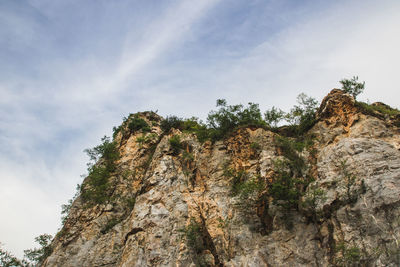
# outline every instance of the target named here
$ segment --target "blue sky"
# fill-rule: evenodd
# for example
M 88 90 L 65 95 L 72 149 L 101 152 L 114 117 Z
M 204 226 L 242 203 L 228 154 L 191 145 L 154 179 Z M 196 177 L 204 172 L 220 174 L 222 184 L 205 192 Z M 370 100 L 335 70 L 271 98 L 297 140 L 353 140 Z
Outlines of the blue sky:
M 80 175 L 85 173 L 87 158 L 82 151 L 97 144 L 104 134 L 110 135 L 112 127 L 120 124 L 123 116 L 142 110 L 158 110 L 161 115 L 197 116 L 203 119 L 213 107 L 217 98 L 226 98 L 229 103 L 257 102 L 264 111 L 274 105 L 287 110 L 293 105 L 298 94 L 304 92 L 320 100 L 331 89 L 339 86 L 338 80 L 355 75 L 366 81 L 366 91 L 359 99 L 384 102 L 399 108 L 400 91 L 397 82 L 400 41 L 400 1 L 383 1 L 252 0 L 153 1 L 65 0 L 60 1 L 46 0 L 1 0 L 0 5 L 0 213 L 0 242 L 17 255 L 22 255 L 22 250 L 33 246 L 34 237 L 42 233 L 55 233 L 60 224 L 60 206 L 73 196 L 76 184 L 82 181 Z

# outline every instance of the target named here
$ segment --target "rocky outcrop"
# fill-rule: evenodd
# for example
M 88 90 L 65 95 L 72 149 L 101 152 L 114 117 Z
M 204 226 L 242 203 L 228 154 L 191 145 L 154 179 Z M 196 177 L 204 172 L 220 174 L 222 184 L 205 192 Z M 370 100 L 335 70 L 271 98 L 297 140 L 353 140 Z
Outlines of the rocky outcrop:
M 312 175 L 315 180 L 308 184 L 297 209 L 286 210 L 268 196 L 268 184 L 273 182 L 277 161 L 284 158 L 282 151 L 277 147 L 276 134 L 268 130 L 247 128 L 240 129 L 224 141 L 199 143 L 195 135 L 173 130 L 169 133 L 162 133 L 159 126 L 161 117 L 141 116 L 153 124 L 151 131 L 153 137 L 144 142 L 137 142 L 143 134 L 116 135 L 122 157 L 118 163 L 118 170 L 110 179 L 110 200 L 108 204 L 86 207 L 79 196 L 75 201 L 65 224 L 52 243 L 53 251 L 42 266 L 358 266 L 399 266 L 400 259 L 400 137 L 398 128 L 377 117 L 362 113 L 351 96 L 334 89 L 323 101 L 318 112 L 318 121 L 308 133 L 314 137 L 314 145 L 300 154 L 307 166 L 304 176 Z M 235 179 L 243 181 L 263 180 L 265 188 L 255 190 L 250 187 L 245 195 L 233 194 L 232 190 Z M 180 153 L 174 153 L 169 141 L 172 135 L 180 135 L 183 149 Z

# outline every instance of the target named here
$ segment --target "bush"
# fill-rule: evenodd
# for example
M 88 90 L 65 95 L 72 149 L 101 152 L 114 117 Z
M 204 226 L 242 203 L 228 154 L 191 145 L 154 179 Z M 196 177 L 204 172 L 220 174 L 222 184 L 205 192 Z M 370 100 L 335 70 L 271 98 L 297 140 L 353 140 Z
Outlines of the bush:
M 356 266 L 360 263 L 361 257 L 361 251 L 358 247 L 352 246 L 354 247 L 347 247 L 347 246 L 344 242 L 340 242 L 335 248 L 336 252 L 341 254 L 336 260 L 338 264 L 345 266 Z
M 108 181 L 110 176 L 116 169 L 116 162 L 120 156 L 115 142 L 111 142 L 108 137 L 104 136 L 102 139 L 102 144 L 97 146 L 92 149 L 86 149 L 85 151 L 88 155 L 92 162 L 88 163 L 88 176 L 85 182 L 81 187 L 81 196 L 84 201 L 91 205 L 96 204 L 101 204 L 106 202 L 109 198 L 107 194 L 109 186 Z
M 293 176 L 293 174 L 290 169 L 290 165 L 288 161 L 276 161 L 275 164 L 275 173 L 273 181 L 269 186 L 268 193 L 273 198 L 273 202 L 283 207 L 288 210 L 293 208 L 296 209 L 298 208 L 299 199 L 301 195 L 301 191 L 300 186 L 303 182 L 301 180 Z
M 397 109 L 384 104 L 376 104 L 378 105 L 363 103 L 365 102 L 358 102 L 357 100 L 356 105 L 368 114 L 375 116 L 377 112 L 383 115 L 395 116 L 400 115 L 400 111 Z
M 52 236 L 48 234 L 43 234 L 35 238 L 35 240 L 40 246 L 40 248 L 39 248 L 24 250 L 24 255 L 30 262 L 34 264 L 34 266 L 37 266 L 47 258 L 52 252 L 51 244 Z
M 166 133 L 170 133 L 169 132 L 172 128 L 182 130 L 184 125 L 184 123 L 182 119 L 176 116 L 168 116 L 162 121 L 161 122 L 160 126 L 162 130 Z
M 347 200 L 349 203 L 352 203 L 356 201 L 358 197 L 356 194 L 357 193 L 352 192 L 351 189 L 355 182 L 356 178 L 356 177 L 348 168 L 347 162 L 346 160 L 342 160 L 340 163 L 341 165 L 341 169 L 344 180 L 344 186 L 346 190 L 346 194 Z
M 62 215 L 61 219 L 62 225 L 64 225 L 66 221 L 73 203 L 75 199 L 79 196 L 80 188 L 81 186 L 78 184 L 77 183 L 76 190 L 75 194 L 72 199 L 69 199 L 67 204 L 62 204 L 61 207 L 61 215 Z
M 326 200 L 326 193 L 323 189 L 319 188 L 317 184 L 312 184 L 314 185 L 310 185 L 304 197 L 304 201 L 301 204 L 303 208 L 310 209 L 313 222 L 317 222 L 318 216 L 319 216 L 321 212 L 318 212 L 317 209 L 318 203 Z
M 180 231 L 184 233 L 188 245 L 196 254 L 200 254 L 206 247 L 204 243 L 202 235 L 203 230 L 201 224 L 195 221 L 195 219 L 191 218 L 190 223 L 188 226 L 180 230 Z
M 258 196 L 265 188 L 265 182 L 260 178 L 253 178 L 246 181 L 240 183 L 236 185 L 235 189 L 241 200 L 247 200 L 252 197 L 258 197 Z
M 285 118 L 285 112 L 280 109 L 278 109 L 274 107 L 273 106 L 271 110 L 267 110 L 264 115 L 265 120 L 268 125 L 269 126 L 275 128 L 276 128 L 279 122 Z
M 254 151 L 256 152 L 260 150 L 261 149 L 261 145 L 259 143 L 255 142 L 254 142 L 250 144 L 250 148 Z
M 239 126 L 249 126 L 262 127 L 266 126 L 266 124 L 262 117 L 258 104 L 248 103 L 248 106 L 246 108 L 242 105 L 229 105 L 228 107 L 226 100 L 222 99 L 218 99 L 216 106 L 220 109 L 216 111 L 212 111 L 208 114 L 207 121 L 210 132 L 209 131 L 210 138 L 214 141 L 221 139 L 225 137 Z
M 150 132 L 151 130 L 150 126 L 148 124 L 145 120 L 141 118 L 136 114 L 130 121 L 128 125 L 128 127 L 131 132 L 135 132 L 140 130 L 144 133 L 146 132 Z
M 350 79 L 344 79 L 339 82 L 342 84 L 342 90 L 350 94 L 355 98 L 361 93 L 362 93 L 365 87 L 365 82 L 358 82 L 358 76 L 353 76 L 353 78 L 349 80 Z
M 28 266 L 28 263 L 24 261 L 22 261 L 17 258 L 9 252 L 2 249 L 1 246 L 1 242 L 0 245 L 0 266 L 5 267 L 11 267 L 15 266 L 20 267 Z
M 101 230 L 100 232 L 103 234 L 105 234 L 110 231 L 113 227 L 122 221 L 121 219 L 113 218 L 109 220 L 106 224 Z
M 297 96 L 297 101 L 298 105 L 295 105 L 288 114 L 285 115 L 285 119 L 291 124 L 296 135 L 298 136 L 302 135 L 308 130 L 315 124 L 315 116 L 317 109 L 319 105 L 318 101 L 311 97 L 309 97 L 303 93 L 302 93 Z
M 169 143 L 173 151 L 174 156 L 175 155 L 178 155 L 183 147 L 181 142 L 180 137 L 179 135 L 174 135 L 169 139 Z
M 305 162 L 303 158 L 301 157 L 299 153 L 306 147 L 306 143 L 304 142 L 298 141 L 284 137 L 280 136 L 276 136 L 274 140 L 275 144 L 280 150 L 283 156 L 288 160 L 287 163 L 292 171 L 294 175 L 302 176 L 302 172 L 305 167 Z

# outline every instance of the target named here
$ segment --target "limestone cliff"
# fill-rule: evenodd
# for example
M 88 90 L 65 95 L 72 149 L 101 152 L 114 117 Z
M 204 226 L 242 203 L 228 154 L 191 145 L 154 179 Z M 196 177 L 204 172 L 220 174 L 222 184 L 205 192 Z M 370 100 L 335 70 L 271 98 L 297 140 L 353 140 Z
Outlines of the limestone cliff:
M 273 200 L 268 193 L 268 186 L 276 177 L 278 163 L 285 158 L 285 151 L 277 144 L 278 133 L 261 128 L 240 128 L 223 141 L 200 143 L 194 134 L 184 133 L 174 129 L 167 133 L 162 132 L 159 125 L 162 118 L 152 113 L 141 113 L 141 117 L 152 123 L 151 137 L 139 143 L 142 133 L 120 134 L 115 137 L 121 157 L 110 181 L 110 201 L 105 204 L 87 207 L 79 196 L 74 202 L 63 228 L 51 244 L 52 252 L 41 266 L 263 266 L 400 266 L 400 144 L 399 117 L 367 112 L 357 105 L 353 98 L 339 90 L 333 90 L 323 101 L 317 113 L 317 122 L 307 133 L 313 137 L 313 143 L 297 154 L 307 167 L 297 176 L 312 177 L 305 186 L 298 208 L 288 208 Z M 180 135 L 182 150 L 175 151 L 168 140 L 175 135 Z M 248 187 L 241 187 L 235 194 L 235 179 Z

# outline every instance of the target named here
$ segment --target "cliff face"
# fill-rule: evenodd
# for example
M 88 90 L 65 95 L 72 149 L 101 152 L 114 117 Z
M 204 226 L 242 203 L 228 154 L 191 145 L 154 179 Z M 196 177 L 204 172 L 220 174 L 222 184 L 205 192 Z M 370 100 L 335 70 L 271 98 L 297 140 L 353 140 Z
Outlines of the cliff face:
M 297 154 L 304 160 L 307 174 L 312 177 L 297 208 L 288 208 L 273 200 L 268 194 L 267 185 L 276 178 L 277 164 L 285 158 L 285 152 L 276 142 L 277 134 L 263 129 L 241 128 L 224 141 L 199 143 L 195 135 L 172 130 L 169 134 L 163 134 L 159 127 L 160 117 L 149 118 L 149 114 L 143 112 L 142 117 L 154 123 L 151 132 L 155 134 L 145 142 L 137 142 L 142 133 L 126 135 L 118 134 L 116 138 L 121 156 L 117 170 L 110 180 L 111 199 L 108 204 L 86 207 L 80 197 L 75 200 L 64 227 L 52 242 L 53 251 L 42 266 L 329 266 L 349 266 L 353 264 L 367 266 L 399 266 L 400 258 L 400 132 L 393 122 L 393 117 L 368 115 L 360 111 L 353 98 L 339 90 L 333 90 L 323 101 L 317 115 L 318 121 L 308 133 L 314 137 L 313 144 Z M 169 141 L 173 135 L 180 135 L 182 147 L 180 152 L 174 151 Z M 238 179 L 241 184 L 240 193 L 235 192 Z

